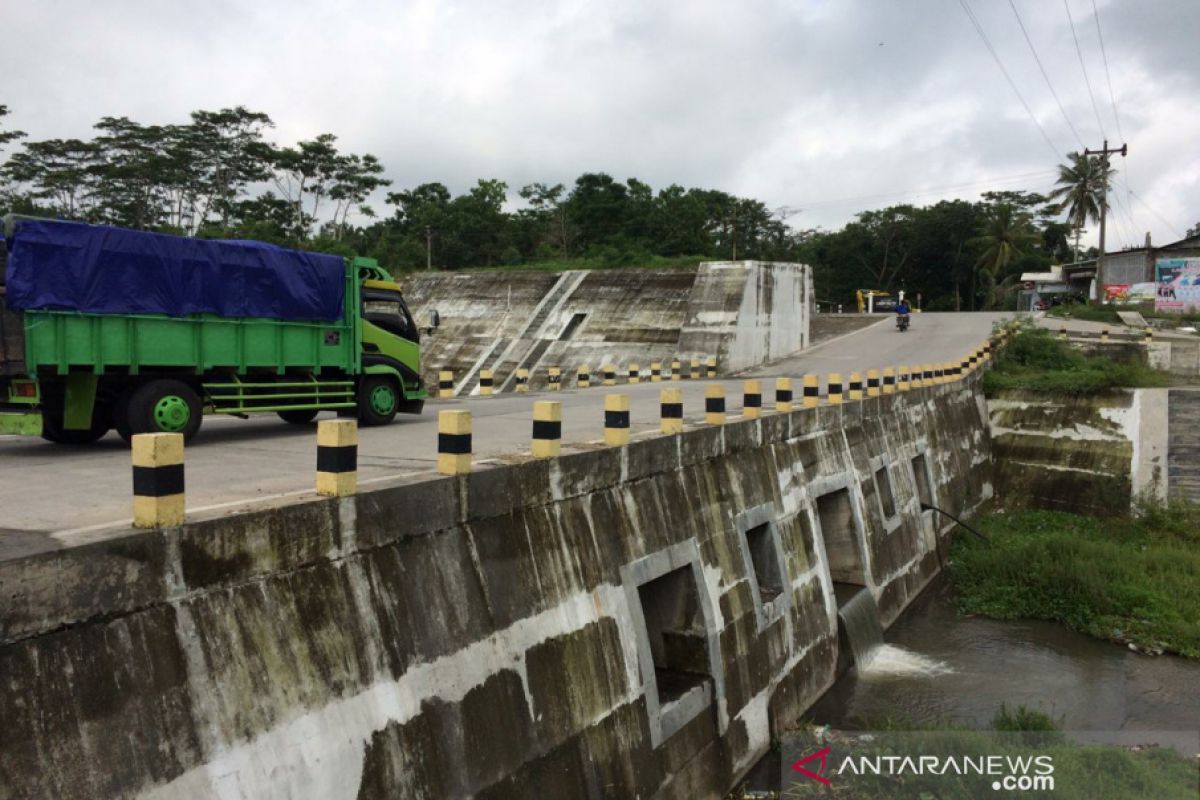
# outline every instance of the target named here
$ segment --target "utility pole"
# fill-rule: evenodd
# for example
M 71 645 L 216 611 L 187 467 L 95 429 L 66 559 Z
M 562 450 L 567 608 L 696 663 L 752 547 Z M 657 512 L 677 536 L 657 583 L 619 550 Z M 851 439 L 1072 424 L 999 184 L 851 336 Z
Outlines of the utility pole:
M 431 226 L 425 226 L 426 250 L 426 270 L 431 270 L 431 253 L 432 231 Z
M 1127 154 L 1127 144 L 1123 144 L 1120 148 L 1109 148 L 1105 138 L 1102 150 L 1090 150 L 1085 147 L 1084 156 L 1100 155 L 1102 160 L 1102 169 L 1103 193 L 1100 212 L 1099 247 L 1096 268 L 1097 302 L 1103 303 L 1105 299 L 1104 267 L 1107 201 L 1109 154 L 1119 154 L 1124 158 Z

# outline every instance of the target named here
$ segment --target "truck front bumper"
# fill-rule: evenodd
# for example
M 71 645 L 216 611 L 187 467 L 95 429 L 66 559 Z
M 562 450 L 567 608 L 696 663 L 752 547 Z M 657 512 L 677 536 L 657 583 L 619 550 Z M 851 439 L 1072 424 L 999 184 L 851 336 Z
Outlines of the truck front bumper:
M 42 434 L 42 417 L 40 412 L 20 411 L 21 412 L 0 411 L 0 435 L 15 435 L 38 436 Z

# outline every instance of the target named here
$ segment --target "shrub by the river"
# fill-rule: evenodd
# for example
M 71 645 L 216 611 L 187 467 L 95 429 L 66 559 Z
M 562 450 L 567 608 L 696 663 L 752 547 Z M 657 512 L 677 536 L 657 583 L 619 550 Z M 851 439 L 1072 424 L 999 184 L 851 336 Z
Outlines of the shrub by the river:
M 1049 330 L 1027 326 L 1022 326 L 985 375 L 984 388 L 987 394 L 1009 389 L 1021 389 L 1060 394 L 1081 395 L 1119 388 L 1168 386 L 1171 380 L 1169 374 L 1140 363 L 1122 362 L 1099 356 L 1087 356 L 1059 340 Z
M 978 522 L 990 541 L 982 542 L 964 535 L 955 544 L 951 568 L 961 611 L 1003 619 L 1029 618 L 1055 620 L 1092 636 L 1130 644 L 1145 652 L 1173 652 L 1200 659 L 1200 512 L 1193 508 L 1147 509 L 1137 518 L 1102 519 L 1048 511 L 1029 511 L 989 514 Z

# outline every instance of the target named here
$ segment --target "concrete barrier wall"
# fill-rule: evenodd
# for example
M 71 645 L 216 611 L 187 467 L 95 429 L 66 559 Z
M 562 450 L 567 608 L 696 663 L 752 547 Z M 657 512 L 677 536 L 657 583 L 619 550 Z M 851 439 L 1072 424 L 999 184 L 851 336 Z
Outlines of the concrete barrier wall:
M 834 578 L 869 586 L 890 623 L 938 570 L 944 528 L 919 499 L 961 515 L 991 494 L 986 415 L 975 374 L 959 383 L 637 441 L 631 445 L 476 471 L 468 476 L 386 486 L 354 497 L 300 502 L 267 511 L 189 522 L 183 528 L 110 536 L 88 545 L 0 564 L 0 797 L 294 798 L 513 797 L 719 797 L 834 680 L 839 655 Z

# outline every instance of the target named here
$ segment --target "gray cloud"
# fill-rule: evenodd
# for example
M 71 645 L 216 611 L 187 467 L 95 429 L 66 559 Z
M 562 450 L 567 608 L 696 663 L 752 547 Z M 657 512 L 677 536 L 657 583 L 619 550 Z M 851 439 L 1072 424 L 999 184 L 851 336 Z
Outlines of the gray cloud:
M 652 183 L 713 187 L 805 209 L 792 224 L 835 227 L 866 206 L 974 195 L 993 181 L 1000 188 L 1045 189 L 1058 161 L 1012 93 L 956 0 L 777 2 L 494 2 L 112 2 L 59 1 L 53 4 L 11 4 L 4 16 L 6 46 L 0 54 L 12 124 L 36 137 L 84 136 L 101 115 L 126 115 L 147 123 L 183 120 L 189 110 L 243 104 L 273 115 L 281 142 L 333 131 L 349 151 L 376 153 L 398 187 L 437 179 L 461 191 L 479 177 L 499 177 L 515 188 L 533 180 L 568 182 L 582 171 L 599 170 Z M 1193 102 L 1200 77 L 1200 50 L 1194 46 L 1200 7 L 1194 0 L 1098 3 L 1123 130 L 1132 150 L 1126 166 L 1133 189 L 1172 224 L 1169 228 L 1136 201 L 1117 238 L 1138 240 L 1146 229 L 1162 242 L 1200 219 L 1200 113 Z M 1061 4 L 1016 2 L 1071 120 L 1089 147 L 1102 140 Z M 1079 147 L 1046 88 L 1006 2 L 968 0 L 1014 79 L 1059 150 Z M 1090 2 L 1072 0 L 1071 6 L 1105 131 L 1117 138 Z

